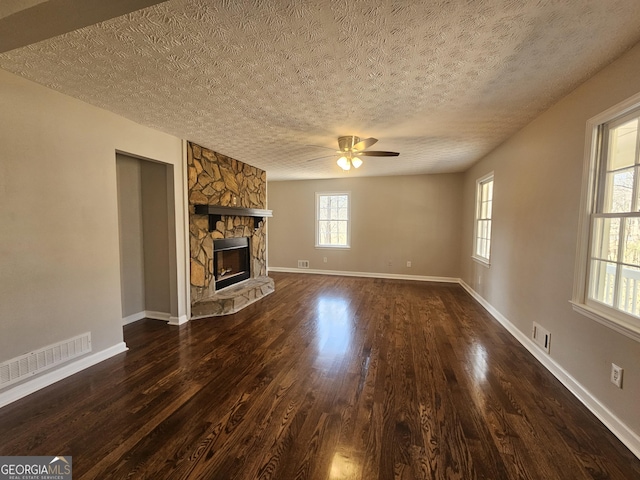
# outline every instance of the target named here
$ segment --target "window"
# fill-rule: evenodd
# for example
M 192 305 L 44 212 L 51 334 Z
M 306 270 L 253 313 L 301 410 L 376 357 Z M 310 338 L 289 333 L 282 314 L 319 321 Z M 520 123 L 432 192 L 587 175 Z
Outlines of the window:
M 488 264 L 490 259 L 492 216 L 493 183 L 494 177 L 492 173 L 476 181 L 476 204 L 475 225 L 474 248 L 473 258 L 482 262 Z
M 578 246 L 579 264 L 576 276 L 577 289 L 574 293 L 574 308 L 584 314 L 633 338 L 640 340 L 640 110 L 637 98 L 635 107 L 616 107 L 589 121 L 587 133 L 593 137 L 586 164 L 588 173 L 583 198 L 584 216 L 581 220 L 582 236 Z
M 316 193 L 316 247 L 345 248 L 350 248 L 350 199 L 349 193 Z

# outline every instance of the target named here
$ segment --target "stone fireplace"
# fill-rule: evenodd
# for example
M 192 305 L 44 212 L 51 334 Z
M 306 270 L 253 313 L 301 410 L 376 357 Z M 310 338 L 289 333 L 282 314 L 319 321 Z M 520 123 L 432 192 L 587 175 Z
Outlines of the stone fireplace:
M 272 214 L 266 209 L 266 172 L 188 141 L 187 148 L 189 207 L 191 303 L 192 318 L 222 315 L 233 313 L 273 291 L 274 287 L 273 280 L 266 276 L 266 218 Z M 246 256 L 241 259 L 236 251 L 218 255 L 219 245 L 223 252 L 244 249 Z M 234 284 L 228 280 L 238 280 Z

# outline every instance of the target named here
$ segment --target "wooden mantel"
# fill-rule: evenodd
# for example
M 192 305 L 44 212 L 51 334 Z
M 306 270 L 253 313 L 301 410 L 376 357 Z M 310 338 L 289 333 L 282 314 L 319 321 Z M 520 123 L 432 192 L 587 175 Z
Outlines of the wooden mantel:
M 222 216 L 235 216 L 252 217 L 254 220 L 254 229 L 258 228 L 260 222 L 264 220 L 264 218 L 273 216 L 272 210 L 226 206 L 204 205 L 195 205 L 195 214 L 209 216 L 209 231 L 215 230 L 216 223 L 221 220 Z

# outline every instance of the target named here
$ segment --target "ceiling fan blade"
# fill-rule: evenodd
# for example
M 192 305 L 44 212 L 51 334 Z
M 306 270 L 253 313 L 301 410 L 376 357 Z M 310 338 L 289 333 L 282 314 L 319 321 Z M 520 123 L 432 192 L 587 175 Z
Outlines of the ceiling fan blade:
M 353 151 L 358 151 L 363 150 L 373 145 L 379 141 L 375 138 L 371 137 L 370 138 L 364 139 L 353 145 L 352 150 Z
M 358 156 L 370 156 L 387 157 L 398 156 L 400 152 L 380 151 L 362 151 L 355 154 Z

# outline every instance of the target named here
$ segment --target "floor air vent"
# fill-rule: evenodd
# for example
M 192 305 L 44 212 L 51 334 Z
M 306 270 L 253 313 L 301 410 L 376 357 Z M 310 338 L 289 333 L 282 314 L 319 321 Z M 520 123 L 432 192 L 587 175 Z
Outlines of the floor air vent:
M 15 358 L 0 364 L 0 388 L 4 387 L 11 384 L 29 377 L 91 351 L 91 333 L 86 333 L 70 339 L 40 349 Z

